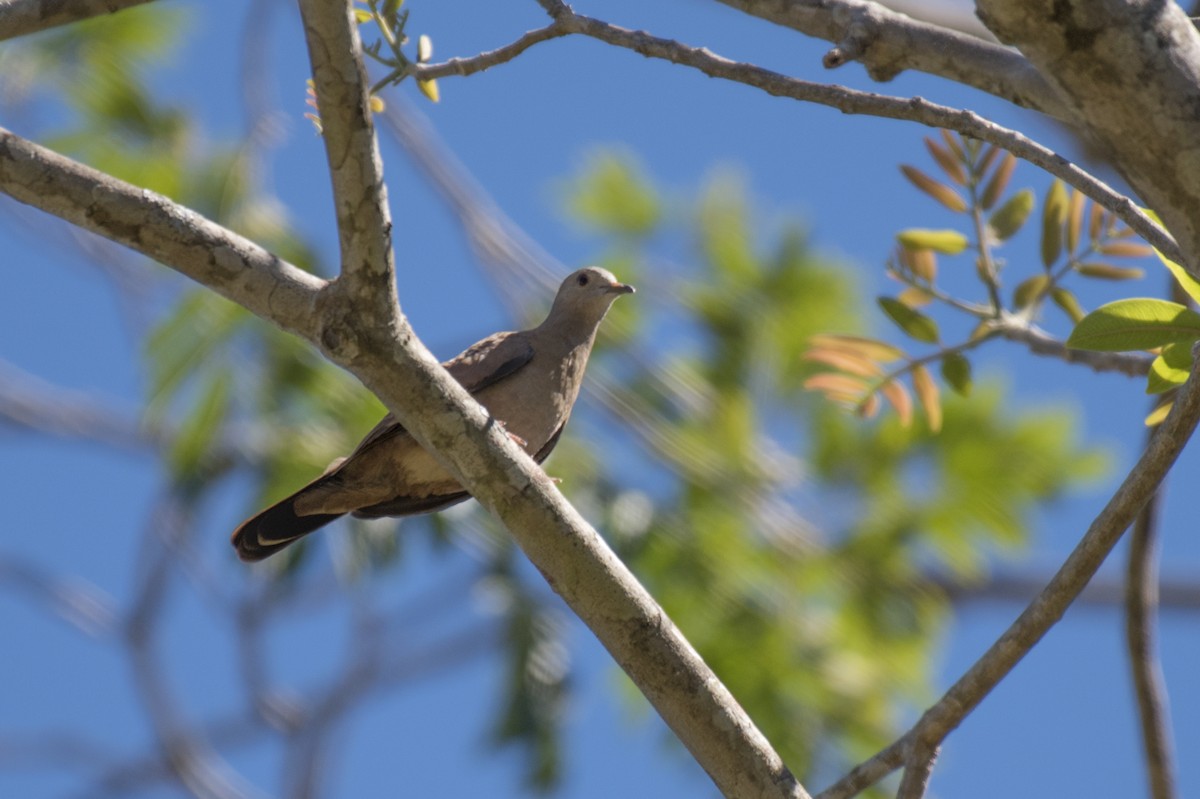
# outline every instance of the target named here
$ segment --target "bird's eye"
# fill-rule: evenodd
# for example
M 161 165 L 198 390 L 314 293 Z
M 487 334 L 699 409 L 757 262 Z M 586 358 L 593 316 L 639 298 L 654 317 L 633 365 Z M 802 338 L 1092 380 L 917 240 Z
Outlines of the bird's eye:
M 585 286 L 589 283 L 589 278 L 587 274 L 582 274 L 577 278 L 577 282 L 579 286 Z

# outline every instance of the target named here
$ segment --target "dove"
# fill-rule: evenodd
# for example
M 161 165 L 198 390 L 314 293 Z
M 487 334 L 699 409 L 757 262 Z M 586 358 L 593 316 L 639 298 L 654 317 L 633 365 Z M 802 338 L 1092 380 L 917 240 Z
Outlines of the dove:
M 577 398 L 598 328 L 616 297 L 634 292 L 634 287 L 619 282 L 611 272 L 597 267 L 585 267 L 570 274 L 561 284 L 547 317 L 539 326 L 523 331 L 497 333 L 478 342 L 442 365 L 539 464 L 547 458 L 559 440 Z M 242 523 L 232 535 L 232 543 L 242 561 L 260 561 L 346 514 L 361 518 L 400 517 L 442 510 L 470 498 L 464 487 L 388 413 L 348 456 L 334 461 L 323 474 L 299 490 Z

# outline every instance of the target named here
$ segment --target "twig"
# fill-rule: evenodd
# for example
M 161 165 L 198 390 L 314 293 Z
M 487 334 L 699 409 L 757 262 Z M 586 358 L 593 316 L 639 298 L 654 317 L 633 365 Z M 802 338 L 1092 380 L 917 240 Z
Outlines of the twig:
M 897 792 L 897 799 L 922 799 L 926 792 L 932 771 L 937 759 L 939 750 L 936 746 L 927 745 L 916 739 L 911 747 L 906 760 L 904 774 Z
M 1177 796 L 1173 745 L 1169 709 L 1164 681 L 1157 655 L 1156 634 L 1156 617 L 1158 609 L 1158 541 L 1160 489 L 1140 513 L 1132 529 L 1127 563 L 1125 601 L 1125 633 L 1139 715 L 1151 799 L 1173 799 Z
M 556 21 L 547 26 L 530 31 L 508 45 L 467 58 L 453 58 L 443 62 L 412 66 L 412 74 L 419 80 L 429 80 L 451 76 L 468 76 L 485 70 L 511 60 L 538 43 L 567 35 L 570 32 Z
M 902 764 L 909 747 L 916 741 L 935 747 L 971 712 L 1058 620 L 1084 588 L 1130 524 L 1153 495 L 1200 421 L 1200 371 L 1196 367 L 1180 391 L 1169 414 L 1154 434 L 1142 455 L 1052 580 L 999 639 L 987 651 L 906 734 L 818 795 L 818 799 L 847 799 L 872 784 Z
M 152 0 L 6 0 L 0 3 L 0 41 L 30 34 L 53 27 L 77 22 L 104 14 L 116 12 L 146 3 Z
M 1086 366 L 1097 372 L 1117 372 L 1133 377 L 1143 377 L 1147 375 L 1154 356 L 1138 353 L 1085 351 L 1068 348 L 1064 343 L 1025 321 L 1007 316 L 993 322 L 992 329 L 1006 339 L 1026 345 L 1030 351 L 1036 354 Z

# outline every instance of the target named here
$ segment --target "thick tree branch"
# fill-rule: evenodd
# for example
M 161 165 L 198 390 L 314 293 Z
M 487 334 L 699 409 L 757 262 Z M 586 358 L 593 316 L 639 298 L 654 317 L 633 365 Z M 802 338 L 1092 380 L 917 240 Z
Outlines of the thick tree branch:
M 1180 391 L 1169 414 L 1154 434 L 1140 458 L 1052 580 L 996 642 L 988 650 L 905 735 L 818 795 L 818 799 L 848 799 L 904 764 L 907 753 L 917 746 L 933 749 L 972 711 L 1059 619 L 1085 587 L 1119 539 L 1154 493 L 1192 434 L 1200 417 L 1200 369 L 1196 368 Z
M 875 3 L 861 0 L 719 0 L 725 4 L 746 13 L 835 44 L 823 60 L 826 67 L 834 68 L 850 61 L 860 61 L 874 80 L 887 81 L 909 68 L 972 86 L 1023 107 L 1031 108 L 1069 122 L 1073 119 L 1071 111 L 1031 64 L 1014 50 L 927 22 L 919 21 Z
M 1200 218 L 1194 211 L 1200 204 L 1200 107 L 1195 102 L 1196 85 L 1200 85 L 1200 35 L 1179 5 L 1172 2 L 1131 2 L 1116 0 L 978 0 L 979 16 L 1002 41 L 1018 46 L 1075 111 L 1076 116 L 1087 120 L 1087 134 L 1136 192 L 1158 212 L 1187 255 L 1183 263 L 1193 275 L 1200 275 Z
M 972 112 L 931 103 L 919 97 L 901 98 L 801 80 L 746 63 L 732 61 L 705 50 L 637 31 L 621 28 L 596 19 L 579 15 L 559 0 L 538 0 L 555 20 L 569 31 L 594 38 L 651 57 L 694 68 L 709 76 L 746 84 L 774 95 L 828 106 L 849 114 L 861 114 L 916 122 L 932 127 L 949 129 L 1000 147 L 1062 179 L 1102 206 L 1112 211 L 1147 241 L 1174 260 L 1183 256 L 1173 238 L 1127 198 L 1059 155 L 1019 133 L 996 124 Z
M 33 33 L 53 27 L 77 22 L 107 13 L 112 13 L 146 3 L 152 0 L 0 0 L 0 41 Z
M 1166 687 L 1157 654 L 1156 618 L 1159 606 L 1158 573 L 1158 546 L 1160 490 L 1143 509 L 1134 524 L 1130 540 L 1126 574 L 1125 601 L 1125 633 L 1140 721 L 1151 799 L 1174 799 L 1177 795 L 1175 776 L 1174 751 Z
M 285 262 L 254 243 L 153 192 L 133 186 L 53 152 L 0 128 L 0 190 L 16 199 L 146 255 L 226 297 L 276 325 L 310 340 L 316 337 L 316 321 L 312 313 L 317 293 L 326 282 Z
M 351 3 L 322 0 L 301 0 L 300 4 L 332 184 L 341 254 L 341 274 L 330 295 L 339 299 L 336 309 L 325 307 L 323 313 L 352 314 L 365 325 L 389 330 L 398 324 L 399 310 L 394 297 L 394 267 L 391 243 L 391 218 L 371 112 L 361 45 Z

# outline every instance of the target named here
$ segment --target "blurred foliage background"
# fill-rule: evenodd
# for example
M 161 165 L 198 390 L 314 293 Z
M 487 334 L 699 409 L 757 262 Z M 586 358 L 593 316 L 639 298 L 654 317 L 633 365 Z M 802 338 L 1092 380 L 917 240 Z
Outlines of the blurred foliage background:
M 1024 546 L 1036 508 L 1100 473 L 1105 458 L 1080 443 L 1068 408 L 1010 409 L 1003 383 L 983 381 L 969 399 L 947 397 L 941 433 L 932 435 L 922 418 L 906 428 L 893 416 L 860 420 L 802 386 L 818 367 L 800 357 L 816 333 L 870 334 L 879 319 L 846 265 L 812 247 L 802 218 L 760 206 L 736 172 L 716 170 L 699 185 L 655 185 L 628 150 L 599 149 L 555 188 L 570 221 L 596 242 L 594 260 L 640 288 L 635 300 L 616 304 L 590 370 L 584 401 L 547 469 L 647 586 L 802 779 L 828 777 L 887 743 L 933 694 L 934 669 L 951 606 L 942 583 L 977 576 L 990 556 Z M 193 519 L 213 512 L 231 485 L 254 486 L 238 503 L 245 514 L 289 492 L 353 447 L 384 411 L 377 400 L 302 344 L 207 291 L 196 289 L 155 267 L 103 252 L 135 301 L 144 333 L 145 417 L 170 476 L 168 493 Z M 332 275 L 298 222 L 260 177 L 267 124 L 243 141 L 225 142 L 197 128 L 186 107 L 151 87 L 151 74 L 174 49 L 189 12 L 157 4 L 8 45 L 0 53 L 5 107 L 39 123 L 46 144 L 105 171 L 178 200 L 317 274 Z M 428 538 L 450 576 L 473 564 L 449 601 L 477 620 L 507 675 L 491 708 L 493 743 L 525 751 L 529 785 L 552 791 L 561 776 L 560 724 L 572 688 L 569 628 L 575 623 L 501 530 L 472 503 L 447 513 L 398 523 L 349 521 L 250 571 L 224 553 L 215 561 L 230 614 L 262 601 L 360 604 L 387 587 L 414 542 Z M 504 258 L 480 258 L 479 271 L 500 288 L 516 280 L 553 286 L 556 264 L 527 262 L 521 275 Z M 543 289 L 531 307 L 510 306 L 514 325 L 540 317 L 551 294 Z M 304 724 L 262 725 L 255 734 L 286 739 Z M 302 654 L 289 665 L 298 685 L 308 682 Z M 265 611 L 249 626 L 264 636 L 274 617 Z M 620 681 L 623 702 L 642 707 L 631 685 Z M 250 685 L 260 711 L 272 696 Z

